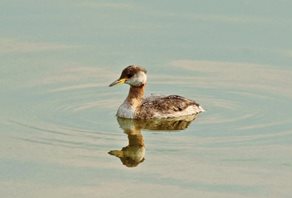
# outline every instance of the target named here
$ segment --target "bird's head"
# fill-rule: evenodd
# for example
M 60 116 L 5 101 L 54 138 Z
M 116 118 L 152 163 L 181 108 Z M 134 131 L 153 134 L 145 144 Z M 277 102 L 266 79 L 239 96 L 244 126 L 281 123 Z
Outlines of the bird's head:
M 109 85 L 110 87 L 118 84 L 128 84 L 131 86 L 138 87 L 146 84 L 147 80 L 147 74 L 146 76 L 147 71 L 143 68 L 137 65 L 130 65 L 123 70 L 119 79 L 115 80 L 114 82 Z

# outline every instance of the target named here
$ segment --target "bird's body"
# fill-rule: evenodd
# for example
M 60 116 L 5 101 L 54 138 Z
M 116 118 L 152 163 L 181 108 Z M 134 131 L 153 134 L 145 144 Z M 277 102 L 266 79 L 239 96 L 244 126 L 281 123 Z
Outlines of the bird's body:
M 128 95 L 126 99 L 123 103 L 119 108 L 117 112 L 118 117 L 134 119 L 139 119 L 146 120 L 151 119 L 176 118 L 185 116 L 198 114 L 204 110 L 200 105 L 193 100 L 188 99 L 181 96 L 176 95 L 162 96 L 151 96 L 144 98 L 144 91 L 147 81 L 146 70 L 140 67 L 135 65 L 131 65 L 124 69 L 120 78 L 111 84 L 110 86 L 121 83 L 125 83 L 131 85 L 130 90 Z

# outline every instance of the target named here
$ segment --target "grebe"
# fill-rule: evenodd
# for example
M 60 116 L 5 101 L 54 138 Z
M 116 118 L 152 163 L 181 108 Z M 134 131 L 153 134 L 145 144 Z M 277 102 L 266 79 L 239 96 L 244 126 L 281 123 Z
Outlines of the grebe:
M 193 100 L 188 99 L 181 96 L 176 95 L 162 96 L 151 96 L 144 98 L 144 90 L 146 85 L 147 79 L 147 71 L 143 68 L 137 65 L 130 65 L 123 70 L 119 79 L 115 81 L 109 85 L 110 87 L 119 84 L 130 84 L 130 90 L 128 95 L 126 99 L 123 103 L 119 108 L 117 112 L 118 117 L 134 119 L 139 119 L 143 120 L 152 119 L 159 118 L 157 119 L 172 118 L 178 118 L 190 115 L 195 115 L 205 110 L 197 103 Z

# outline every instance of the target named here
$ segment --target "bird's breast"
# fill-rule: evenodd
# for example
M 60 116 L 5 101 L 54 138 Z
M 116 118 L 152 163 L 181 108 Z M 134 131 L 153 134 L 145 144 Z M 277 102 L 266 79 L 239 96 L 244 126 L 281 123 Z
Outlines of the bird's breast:
M 120 117 L 125 118 L 129 118 L 133 119 L 135 114 L 135 108 L 127 103 L 124 102 L 119 108 L 117 112 L 117 116 Z

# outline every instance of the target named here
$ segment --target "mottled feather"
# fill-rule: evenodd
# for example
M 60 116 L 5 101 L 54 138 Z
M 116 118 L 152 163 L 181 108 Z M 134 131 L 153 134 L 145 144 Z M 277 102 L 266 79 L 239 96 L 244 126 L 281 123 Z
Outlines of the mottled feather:
M 184 97 L 176 95 L 170 95 L 168 96 L 151 96 L 144 99 L 142 103 L 137 112 L 136 117 L 138 117 L 142 119 L 148 119 L 153 117 L 157 117 L 158 114 L 163 115 L 165 115 L 165 117 L 175 117 L 176 114 L 185 110 L 189 107 L 194 106 L 200 108 L 198 103 L 197 103 L 193 100 L 188 99 Z

